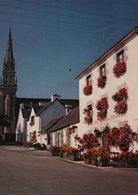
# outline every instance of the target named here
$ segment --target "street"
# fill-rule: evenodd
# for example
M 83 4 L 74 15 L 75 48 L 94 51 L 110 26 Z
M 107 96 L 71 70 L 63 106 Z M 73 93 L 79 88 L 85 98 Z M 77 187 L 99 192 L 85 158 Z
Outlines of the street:
M 69 163 L 57 157 L 48 156 L 43 151 L 43 155 L 34 155 L 33 151 L 27 152 L 23 149 L 17 151 L 13 149 L 9 150 L 11 146 L 0 146 L 0 175 L 1 173 L 0 182 L 0 195 L 109 195 L 138 195 L 138 170 L 130 169 L 128 170 L 112 168 L 109 169 L 91 168 L 80 165 Z

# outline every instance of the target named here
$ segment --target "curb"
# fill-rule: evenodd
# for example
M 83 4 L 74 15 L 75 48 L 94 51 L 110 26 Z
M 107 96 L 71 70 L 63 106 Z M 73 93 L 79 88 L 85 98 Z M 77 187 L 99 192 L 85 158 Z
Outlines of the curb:
M 59 160 L 64 161 L 68 163 L 76 164 L 77 165 L 84 166 L 88 168 L 92 168 L 98 170 L 102 170 L 107 171 L 112 170 L 115 171 L 113 170 L 118 171 L 133 171 L 138 172 L 138 168 L 131 168 L 117 167 L 100 167 L 93 165 L 85 164 L 84 161 L 72 161 L 67 159 L 61 158 L 59 158 Z

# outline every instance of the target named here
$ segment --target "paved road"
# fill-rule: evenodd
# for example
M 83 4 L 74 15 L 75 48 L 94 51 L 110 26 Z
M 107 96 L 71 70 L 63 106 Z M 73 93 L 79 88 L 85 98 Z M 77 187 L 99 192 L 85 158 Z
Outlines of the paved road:
M 35 154 L 33 151 L 27 152 L 27 150 L 21 149 L 22 150 L 17 150 L 10 146 L 4 147 L 0 147 L 0 195 L 138 195 L 138 171 L 132 170 L 102 169 L 85 167 L 83 166 L 70 163 L 60 160 L 56 157 L 52 157 L 44 154 L 42 155 Z

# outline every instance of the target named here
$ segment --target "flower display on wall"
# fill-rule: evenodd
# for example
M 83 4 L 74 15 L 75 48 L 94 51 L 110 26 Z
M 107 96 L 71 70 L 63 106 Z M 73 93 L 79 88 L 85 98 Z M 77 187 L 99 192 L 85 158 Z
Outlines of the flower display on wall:
M 92 85 L 88 85 L 88 84 L 84 87 L 83 91 L 85 95 L 91 95 L 92 93 Z
M 128 124 L 125 124 L 125 125 L 119 128 L 113 127 L 115 128 L 110 129 L 109 133 L 108 134 L 108 142 L 110 146 L 119 146 L 120 150 L 123 151 L 128 151 L 130 147 L 131 143 L 132 145 L 134 141 L 138 141 L 138 137 L 137 133 L 132 131 L 132 130 Z
M 114 108 L 114 112 L 118 114 L 125 114 L 127 112 L 128 106 L 127 105 L 128 93 L 126 88 L 123 88 L 121 89 L 116 93 L 112 96 L 113 100 L 117 102 L 116 106 Z
M 97 81 L 97 83 L 98 87 L 103 88 L 105 87 L 106 83 L 106 76 L 104 75 L 100 75 Z
M 114 112 L 118 114 L 125 114 L 126 113 L 128 108 L 127 103 L 127 102 L 123 100 L 123 101 L 118 102 L 114 108 Z
M 127 100 L 128 98 L 128 93 L 126 88 L 121 88 L 119 91 L 112 96 L 113 100 L 117 102 L 124 100 Z
M 126 64 L 123 60 L 122 62 L 119 62 L 114 66 L 113 71 L 114 75 L 119 78 L 121 76 L 125 73 L 127 69 Z
M 85 149 L 89 149 L 95 147 L 99 145 L 99 143 L 96 137 L 93 133 L 88 133 L 90 134 L 84 134 L 83 136 L 79 141 L 83 148 Z
M 106 97 L 103 98 L 97 102 L 96 107 L 99 112 L 98 111 L 97 116 L 98 120 L 101 120 L 106 118 L 107 114 L 108 105 L 108 101 Z

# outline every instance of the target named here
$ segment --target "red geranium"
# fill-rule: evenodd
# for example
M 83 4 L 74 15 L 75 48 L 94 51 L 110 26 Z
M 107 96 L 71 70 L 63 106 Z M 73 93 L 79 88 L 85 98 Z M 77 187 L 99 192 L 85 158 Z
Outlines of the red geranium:
M 98 79 L 98 84 L 97 82 L 98 86 L 98 87 L 103 88 L 105 87 L 106 83 L 106 76 L 104 75 L 100 75 L 100 77 Z
M 102 120 L 102 119 L 106 118 L 107 114 L 108 104 L 107 98 L 105 97 L 103 98 L 97 102 L 96 107 L 98 111 L 99 109 L 99 112 L 97 114 L 98 120 Z
M 114 108 L 114 112 L 118 114 L 125 114 L 126 113 L 128 108 L 127 103 L 127 102 L 123 100 L 123 101 L 118 102 Z
M 92 85 L 86 85 L 83 90 L 83 91 L 85 95 L 89 95 L 92 94 Z
M 123 60 L 122 62 L 119 62 L 114 66 L 113 71 L 114 75 L 119 78 L 121 76 L 126 72 L 127 66 L 126 68 L 126 64 Z
M 126 88 L 123 88 L 121 89 L 116 93 L 112 96 L 113 100 L 118 102 L 123 100 L 127 100 L 128 98 L 128 93 Z

